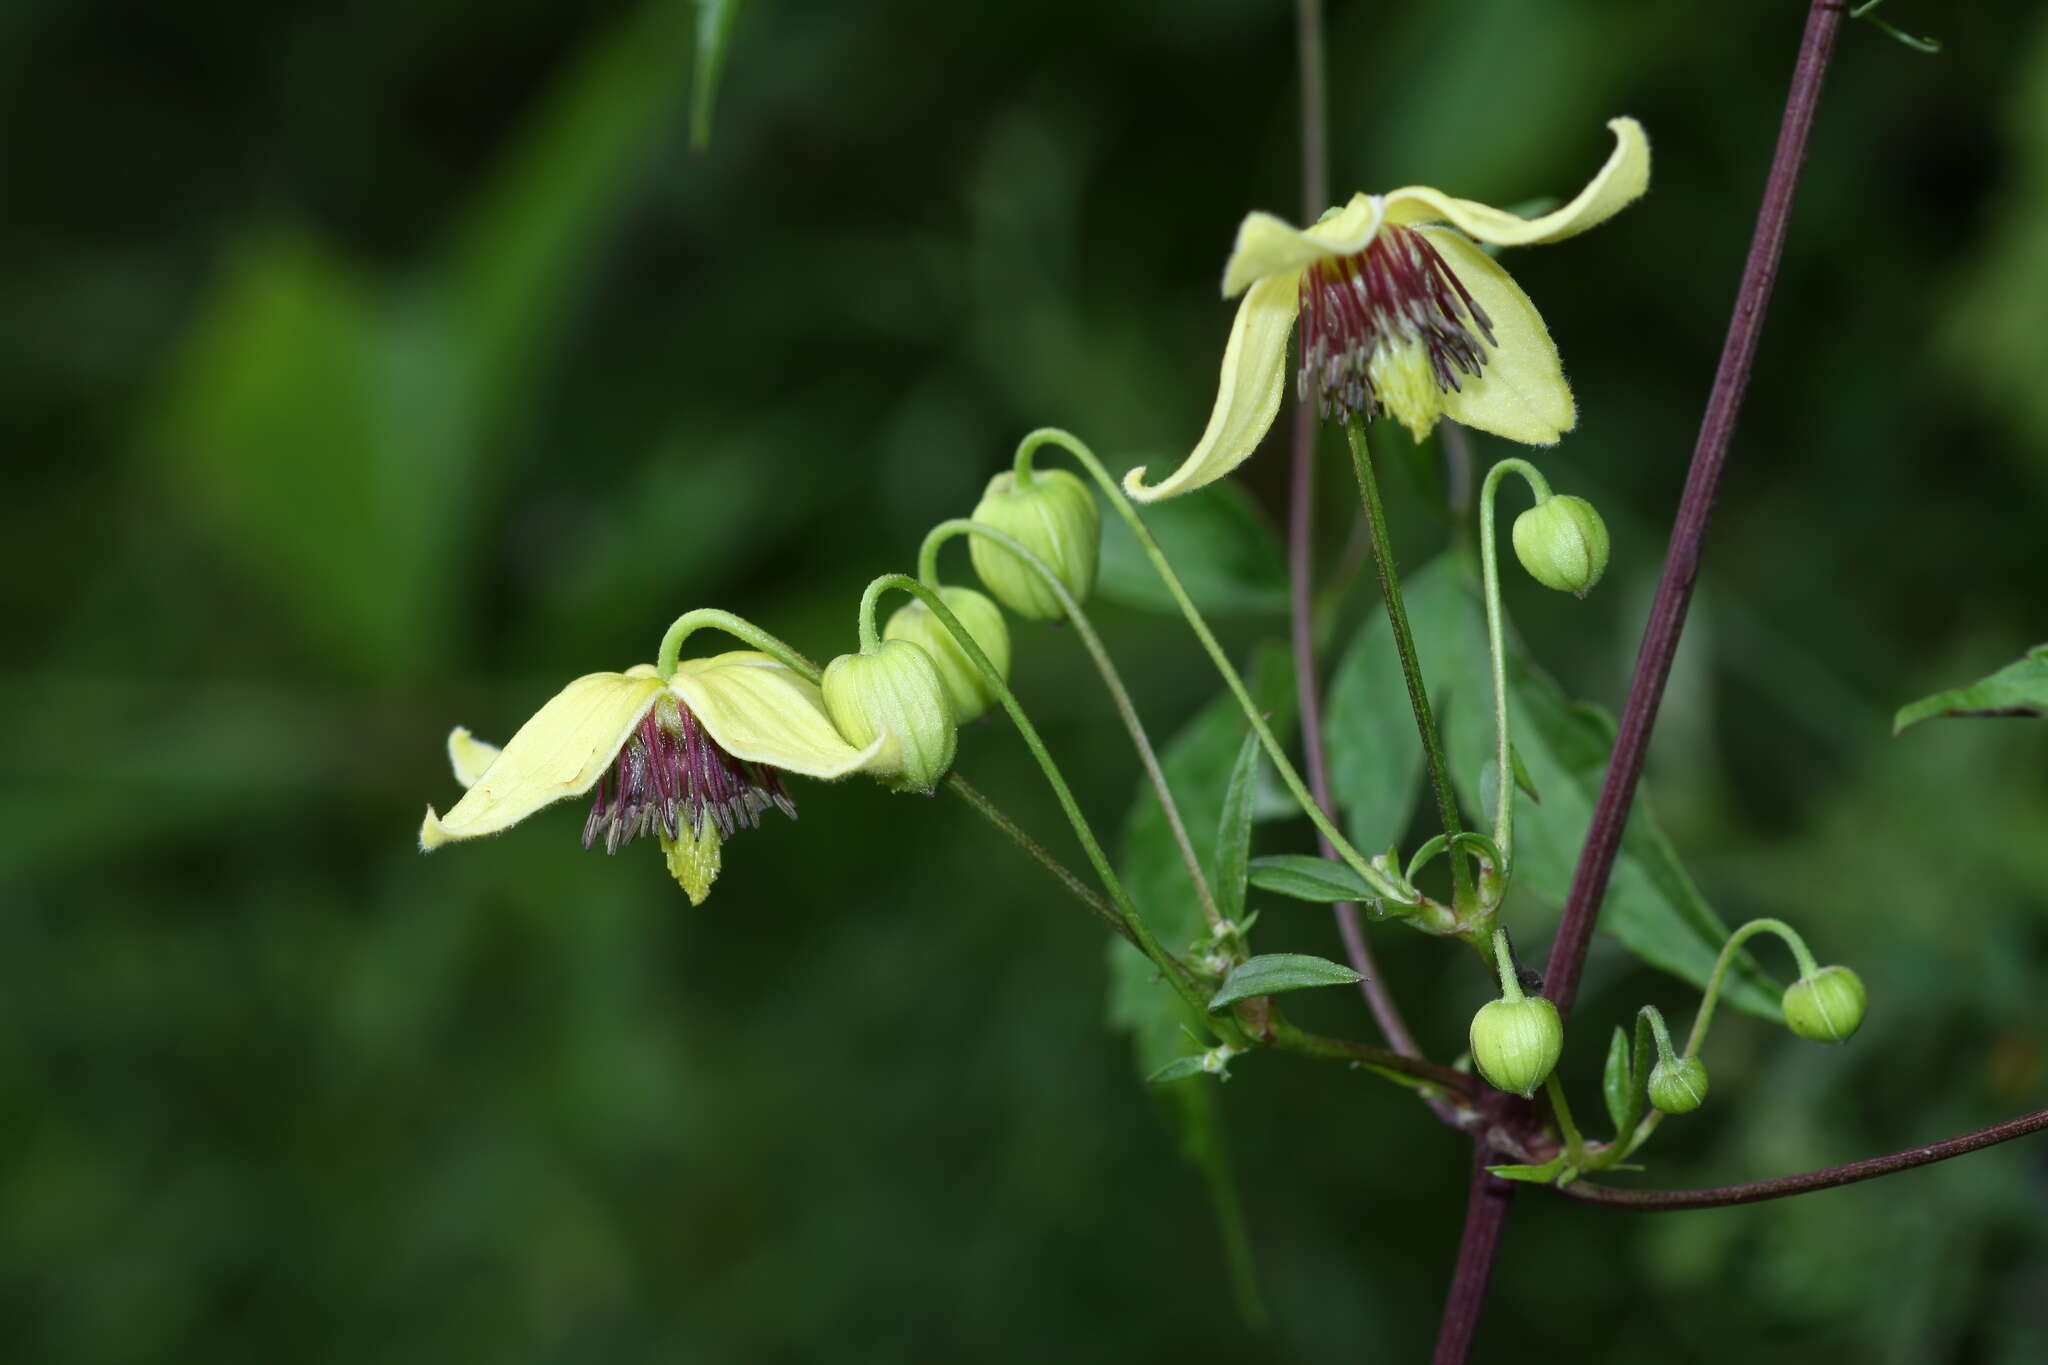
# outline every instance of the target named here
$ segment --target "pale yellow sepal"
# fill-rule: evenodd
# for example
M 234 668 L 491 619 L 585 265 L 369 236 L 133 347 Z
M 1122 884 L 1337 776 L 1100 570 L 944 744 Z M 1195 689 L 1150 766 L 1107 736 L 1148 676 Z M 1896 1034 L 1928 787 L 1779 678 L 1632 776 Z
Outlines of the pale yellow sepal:
M 1550 445 L 1576 424 L 1575 402 L 1562 372 L 1558 353 L 1539 314 L 1524 292 L 1498 263 L 1455 231 L 1425 229 L 1431 243 L 1489 318 L 1497 344 L 1487 350 L 1485 369 L 1477 379 L 1461 375 L 1462 390 L 1442 393 L 1442 412 L 1462 424 L 1526 444 Z
M 1606 124 L 1616 137 L 1616 148 L 1589 184 L 1567 205 L 1534 219 L 1525 219 L 1481 203 L 1449 196 L 1429 186 L 1410 186 L 1390 192 L 1384 198 L 1384 222 L 1398 226 L 1446 220 L 1473 238 L 1498 246 L 1520 246 L 1554 242 L 1579 234 L 1612 216 L 1647 191 L 1650 165 L 1649 146 L 1643 128 L 1634 118 L 1619 117 Z
M 1374 239 L 1383 218 L 1379 198 L 1361 193 L 1353 196 L 1346 206 L 1305 229 L 1298 229 L 1269 213 L 1253 212 L 1242 221 L 1224 276 L 1222 291 L 1224 298 L 1235 297 L 1260 279 L 1299 272 L 1319 260 L 1349 255 L 1364 249 Z
M 1239 307 L 1222 363 L 1218 395 L 1207 427 L 1195 450 L 1171 476 L 1153 486 L 1143 485 L 1144 466 L 1126 473 L 1124 488 L 1137 501 L 1150 502 L 1192 491 L 1227 475 L 1251 455 L 1272 426 L 1284 396 L 1289 339 L 1297 312 L 1298 272 L 1262 278 L 1250 288 Z
M 526 722 L 444 818 L 429 807 L 419 835 L 422 850 L 430 850 L 446 842 L 498 832 L 553 802 L 586 793 L 606 771 L 663 686 L 657 678 L 608 672 L 587 675 L 571 682 Z
M 472 787 L 502 752 L 498 747 L 476 739 L 467 728 L 458 726 L 451 731 L 447 745 L 448 753 L 456 781 L 466 789 Z
M 860 749 L 846 743 L 827 715 L 819 689 L 770 656 L 755 651 L 736 651 L 705 659 L 680 662 L 669 686 L 722 748 L 734 756 L 814 778 L 834 779 L 871 766 L 881 753 L 881 740 Z

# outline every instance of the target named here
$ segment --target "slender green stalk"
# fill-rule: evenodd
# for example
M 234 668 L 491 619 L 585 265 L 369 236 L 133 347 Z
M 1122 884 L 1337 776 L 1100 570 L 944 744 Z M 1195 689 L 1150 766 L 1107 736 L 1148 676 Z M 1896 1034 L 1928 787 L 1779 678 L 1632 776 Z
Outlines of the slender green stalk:
M 1021 850 L 1044 868 L 1071 894 L 1114 931 L 1134 942 L 1131 933 L 1112 907 L 1004 812 L 988 797 L 956 771 L 945 779 L 946 785 Z
M 993 527 L 966 519 L 942 521 L 927 534 L 918 555 L 918 578 L 937 590 L 937 555 L 944 542 L 957 536 L 978 535 L 1005 548 L 1036 572 L 1058 600 L 1088 652 L 1121 719 L 1163 811 L 1184 866 L 1211 929 L 1220 935 L 1225 929 L 1224 918 L 1216 902 L 1155 751 L 1119 673 L 1078 600 L 1054 571 L 1016 539 Z
M 1116 874 L 1058 766 L 1004 678 L 935 590 L 904 574 L 881 575 L 867 586 L 860 603 L 860 635 L 864 643 L 875 638 L 874 611 L 882 592 L 899 589 L 919 599 L 947 629 L 1001 701 L 1044 774 L 1135 945 L 1160 969 L 1167 982 L 1198 1017 L 1205 1020 L 1231 1043 L 1249 1045 L 1234 1019 L 1207 1013 L 1208 996 L 1189 967 L 1160 945 Z
M 1345 426 L 1362 503 L 1370 530 L 1387 616 L 1393 631 L 1411 705 L 1426 756 L 1440 819 L 1448 841 L 1455 845 L 1462 830 L 1447 763 L 1431 712 L 1428 694 L 1409 625 L 1383 507 L 1362 422 L 1353 417 Z M 1472 879 L 1467 861 L 1452 847 L 1453 905 L 1462 912 L 1472 908 Z M 1504 781 L 1511 781 L 1511 774 L 1504 774 Z
M 1554 1073 L 1545 1082 L 1546 1093 L 1566 1144 L 1567 1161 L 1570 1166 L 1583 1169 L 1586 1163 L 1585 1142 L 1573 1116 L 1562 1086 Z
M 1747 922 L 1731 934 L 1718 957 L 1694 1021 L 1683 1055 L 1694 1058 L 1703 1043 L 1715 1010 L 1723 983 L 1736 952 L 1745 941 L 1759 933 L 1770 932 L 1784 940 L 1792 952 L 1803 978 L 1818 972 L 1818 964 L 1798 933 L 1782 920 L 1762 918 Z
M 1428 1096 L 1474 1109 L 1488 1091 L 1476 1077 L 1427 1059 L 1355 1042 L 1307 1033 L 1275 1012 L 1269 1022 L 1269 1036 L 1261 1040 L 1275 1049 L 1309 1057 L 1350 1062 L 1383 1077 L 1416 1089 Z
M 698 629 L 718 629 L 775 658 L 812 683 L 820 682 L 820 672 L 814 664 L 783 641 L 740 617 L 718 609 L 703 608 L 690 611 L 677 618 L 666 631 L 657 653 L 656 672 L 663 681 L 671 678 L 677 666 L 682 643 Z
M 1509 472 L 1520 474 L 1529 484 L 1538 502 L 1550 496 L 1546 479 L 1534 466 L 1521 459 L 1505 459 L 1494 465 L 1484 480 L 1480 495 L 1480 540 L 1484 595 L 1488 628 L 1497 739 L 1496 808 L 1493 841 L 1501 853 L 1504 876 L 1513 852 L 1512 820 L 1515 783 L 1508 702 L 1506 692 L 1503 617 L 1495 526 L 1495 494 L 1501 478 Z
M 1039 445 L 1058 444 L 1074 456 L 1091 474 L 1137 540 L 1244 713 L 1287 789 L 1317 829 L 1330 841 L 1340 858 L 1398 911 L 1413 914 L 1430 910 L 1430 902 L 1413 899 L 1413 889 L 1400 887 L 1362 855 L 1341 833 L 1313 798 L 1250 695 L 1248 689 L 1119 484 L 1087 446 L 1071 434 L 1055 428 L 1042 428 L 1026 436 L 1018 449 L 1017 466 L 1021 478 Z M 1455 928 L 1447 914 L 1423 926 L 1444 933 Z

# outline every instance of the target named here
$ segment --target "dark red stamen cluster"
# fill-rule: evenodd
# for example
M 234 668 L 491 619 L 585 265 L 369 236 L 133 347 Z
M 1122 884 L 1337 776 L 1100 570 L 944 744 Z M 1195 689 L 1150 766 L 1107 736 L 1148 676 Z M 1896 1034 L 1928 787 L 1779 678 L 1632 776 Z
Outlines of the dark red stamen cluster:
M 722 749 L 687 707 L 663 694 L 642 720 L 596 788 L 596 795 L 581 838 L 586 849 L 601 837 L 607 854 L 638 837 L 656 832 L 677 841 L 685 828 L 697 835 L 708 818 L 724 839 L 739 829 L 756 827 L 771 806 L 794 818 L 795 808 L 772 767 L 736 758 Z
M 1491 321 L 1421 231 L 1383 225 L 1367 247 L 1353 255 L 1320 261 L 1303 272 L 1300 285 L 1301 363 L 1297 381 L 1300 399 L 1316 394 L 1319 416 L 1345 421 L 1355 415 L 1371 419 L 1385 411 L 1367 371 L 1380 347 L 1417 342 L 1424 348 L 1438 389 L 1447 392 L 1460 390 L 1460 374 L 1478 377 L 1486 360 L 1478 339 L 1495 344 Z

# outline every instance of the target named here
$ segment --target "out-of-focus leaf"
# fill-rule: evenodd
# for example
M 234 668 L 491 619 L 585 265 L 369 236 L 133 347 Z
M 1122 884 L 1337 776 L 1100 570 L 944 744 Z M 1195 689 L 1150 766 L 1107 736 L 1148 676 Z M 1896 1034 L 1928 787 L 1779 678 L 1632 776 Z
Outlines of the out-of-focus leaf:
M 1205 1074 L 1222 1075 L 1208 1070 L 1206 1054 L 1194 1054 L 1175 1059 L 1146 1077 L 1147 1084 L 1161 1085 Z
M 1234 483 L 1220 482 L 1191 495 L 1143 507 L 1142 516 L 1192 598 L 1206 613 L 1246 615 L 1287 611 L 1288 583 L 1283 554 L 1272 530 L 1251 497 Z M 1097 591 L 1120 605 L 1170 615 L 1180 611 L 1129 529 L 1114 516 L 1106 518 Z
M 1332 787 L 1353 843 L 1362 848 L 1381 848 L 1407 828 L 1425 764 L 1392 634 L 1383 610 L 1375 610 L 1352 640 L 1332 681 L 1324 723 Z M 1484 708 L 1488 692 L 1483 619 L 1453 557 L 1445 554 L 1427 564 L 1404 580 L 1406 605 L 1417 652 L 1439 722 L 1456 689 L 1476 684 L 1483 689 L 1476 700 Z
M 687 0 L 655 0 L 616 26 L 577 63 L 516 142 L 503 167 L 467 214 L 425 289 L 365 278 L 311 235 L 286 231 L 250 239 L 235 252 L 178 354 L 144 443 L 257 588 L 261 606 L 275 611 L 329 662 L 375 676 L 432 670 L 460 595 L 459 562 L 483 457 L 536 387 L 529 381 L 576 282 L 598 256 L 593 243 L 615 217 L 635 168 L 679 102 L 687 49 Z
M 1230 775 L 1218 828 L 1213 892 L 1220 912 L 1226 919 L 1237 919 L 1244 907 L 1254 805 L 1262 750 L 1258 735 L 1248 726 Z
M 1207 937 L 1207 927 L 1164 816 L 1149 783 L 1140 781 L 1124 830 L 1118 868 L 1128 892 L 1163 944 L 1173 950 Z M 1161 751 L 1161 765 L 1189 829 L 1218 828 L 1222 820 L 1224 797 L 1247 724 L 1234 699 L 1226 691 L 1203 709 Z M 1140 1075 L 1151 1076 L 1186 1053 L 1188 1028 L 1205 1029 L 1206 1021 L 1193 1018 L 1146 958 L 1120 939 L 1111 939 L 1108 1017 L 1111 1027 L 1129 1032 Z M 1261 1313 L 1237 1191 L 1225 1148 L 1214 1086 L 1173 1085 L 1160 1092 L 1171 1103 L 1186 1158 L 1202 1173 L 1226 1241 L 1235 1290 L 1249 1318 Z M 1284 649 L 1276 645 L 1261 650 L 1249 678 L 1253 699 L 1282 732 L 1294 694 Z M 1204 872 L 1214 885 L 1213 855 Z
M 1634 1082 L 1628 1038 L 1624 1030 L 1617 1026 L 1614 1031 L 1603 1073 L 1603 1097 L 1608 1114 L 1619 1135 L 1627 1119 Z
M 1285 854 L 1259 857 L 1251 862 L 1250 883 L 1260 889 L 1306 901 L 1325 903 L 1373 900 L 1377 893 L 1348 866 L 1338 861 L 1306 855 Z
M 1894 735 L 1923 720 L 1937 716 L 1967 718 L 1996 717 L 2048 717 L 2048 643 L 2032 647 L 2023 658 L 1970 685 L 1934 694 L 1901 708 L 1894 719 Z
M 599 37 L 566 73 L 519 134 L 505 160 L 463 217 L 446 254 L 453 316 L 459 320 L 463 390 L 487 431 L 502 430 L 510 410 L 523 400 L 531 367 L 545 356 L 566 304 L 601 257 L 600 249 L 681 110 L 690 66 L 692 0 L 649 0 Z
M 1321 986 L 1352 984 L 1360 980 L 1360 974 L 1352 968 L 1314 955 L 1284 953 L 1255 956 L 1233 968 L 1207 1007 L 1213 1012 L 1244 999 Z
M 741 6 L 741 0 L 697 0 L 697 36 L 691 100 L 691 143 L 700 152 L 709 142 L 717 88 L 722 75 L 735 19 Z
M 358 275 L 311 237 L 286 232 L 247 242 L 233 256 L 183 344 L 145 445 L 254 586 L 260 608 L 279 613 L 328 661 L 383 676 L 431 651 L 445 608 L 452 536 L 437 522 L 446 511 L 452 464 L 466 452 L 466 432 L 452 431 L 448 408 L 422 396 L 447 370 L 426 317 L 406 341 Z

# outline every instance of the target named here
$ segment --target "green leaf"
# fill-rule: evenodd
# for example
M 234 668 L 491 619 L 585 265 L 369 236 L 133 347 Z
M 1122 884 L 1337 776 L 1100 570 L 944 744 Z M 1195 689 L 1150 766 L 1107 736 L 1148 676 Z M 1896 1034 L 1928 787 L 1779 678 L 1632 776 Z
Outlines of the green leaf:
M 1208 1072 L 1206 1064 L 1206 1054 L 1195 1054 L 1177 1058 L 1145 1077 L 1147 1084 L 1161 1085 L 1205 1074 L 1223 1075 L 1219 1072 Z
M 1894 734 L 1931 717 L 1981 718 L 1986 717 L 2048 717 L 2048 643 L 2032 647 L 2023 658 L 1966 687 L 1934 694 L 1901 708 L 1895 717 Z
M 697 0 L 698 22 L 691 102 L 691 142 L 694 149 L 702 151 L 709 143 L 716 91 L 722 74 L 735 20 L 741 7 L 740 0 Z
M 1515 755 L 1522 761 L 1521 785 L 1542 791 L 1543 802 L 1517 802 L 1512 896 L 1517 924 L 1539 910 L 1554 914 L 1566 898 L 1613 742 L 1614 722 L 1599 708 L 1577 704 L 1517 654 L 1511 636 L 1506 668 Z M 1490 810 L 1488 775 L 1495 748 L 1490 670 L 1485 644 L 1483 605 L 1465 589 L 1452 556 L 1441 556 L 1410 576 L 1410 616 L 1448 746 L 1453 779 L 1468 810 Z M 1333 689 L 1329 723 L 1333 778 L 1358 838 L 1368 833 L 1356 817 L 1377 805 L 1407 822 L 1420 781 L 1421 759 L 1390 635 L 1377 621 L 1361 634 Z M 1656 822 L 1645 788 L 1638 791 L 1598 924 L 1646 962 L 1703 987 L 1728 930 L 1707 904 Z M 1730 974 L 1726 996 L 1732 1003 L 1765 1019 L 1777 1020 L 1780 989 L 1745 953 Z M 1399 800 L 1390 800 L 1387 771 L 1400 767 Z
M 1258 735 L 1248 725 L 1228 782 L 1218 829 L 1213 890 L 1221 914 L 1232 921 L 1241 916 L 1244 906 L 1251 835 L 1262 748 Z
M 1288 609 L 1288 577 L 1280 544 L 1256 503 L 1236 483 L 1220 482 L 1191 495 L 1145 506 L 1143 518 L 1193 599 L 1204 612 L 1221 615 L 1282 614 Z M 1118 518 L 1108 517 L 1105 523 L 1097 590 L 1105 598 L 1121 605 L 1175 617 L 1180 611 L 1134 537 Z
M 1539 1165 L 1518 1164 L 1514 1165 L 1488 1166 L 1488 1172 L 1496 1176 L 1508 1180 L 1537 1184 L 1568 1183 L 1577 1176 L 1577 1171 L 1569 1166 L 1563 1154 Z
M 1260 889 L 1306 901 L 1324 903 L 1372 901 L 1377 893 L 1347 865 L 1339 861 L 1306 855 L 1285 854 L 1260 857 L 1250 863 L 1250 883 Z
M 1352 984 L 1362 979 L 1359 973 L 1350 967 L 1314 955 L 1284 953 L 1255 956 L 1233 968 L 1208 1005 L 1209 1010 L 1216 1011 L 1244 999 L 1321 986 Z
M 1622 1131 L 1627 1121 L 1634 1081 L 1629 1042 L 1625 1031 L 1617 1026 L 1614 1031 L 1603 1075 L 1603 1096 L 1608 1114 L 1618 1136 L 1623 1136 Z
M 1134 902 L 1164 944 L 1177 945 L 1207 938 L 1207 926 L 1150 783 L 1140 780 L 1121 840 L 1118 869 Z M 1213 1085 L 1170 1085 L 1157 1092 L 1180 1133 L 1182 1154 L 1200 1173 L 1215 1211 L 1230 1258 L 1233 1282 L 1248 1305 L 1256 1302 L 1248 1240 Z M 1119 938 L 1110 939 L 1110 981 L 1107 1016 L 1112 1027 L 1130 1033 L 1140 1076 L 1152 1076 L 1186 1053 L 1188 1028 L 1207 1030 L 1208 1020 L 1193 1018 L 1143 955 Z M 1161 751 L 1161 765 L 1190 829 L 1218 828 L 1225 794 L 1247 722 L 1227 691 L 1208 704 Z M 1293 700 L 1293 682 L 1284 647 L 1262 648 L 1248 672 L 1251 695 L 1284 738 Z
M 1383 609 L 1376 609 L 1356 634 L 1333 676 L 1324 724 L 1332 787 L 1352 842 L 1362 848 L 1379 848 L 1406 833 L 1422 781 L 1424 758 L 1393 639 Z M 1404 584 L 1406 607 L 1424 677 L 1429 680 L 1433 707 L 1440 719 L 1448 700 L 1461 688 L 1480 687 L 1474 701 L 1491 714 L 1483 616 L 1452 555 L 1443 555 L 1408 577 Z

